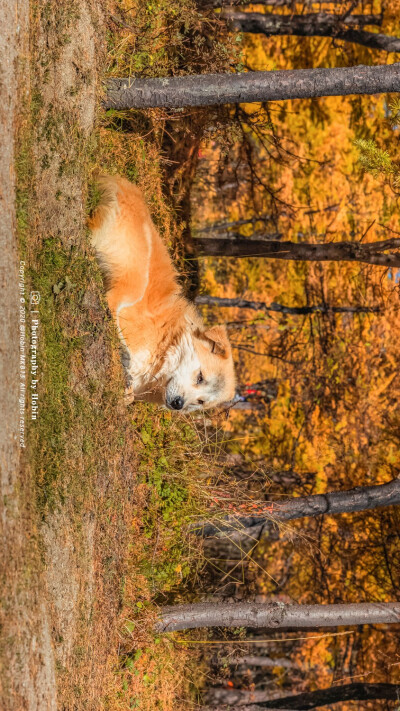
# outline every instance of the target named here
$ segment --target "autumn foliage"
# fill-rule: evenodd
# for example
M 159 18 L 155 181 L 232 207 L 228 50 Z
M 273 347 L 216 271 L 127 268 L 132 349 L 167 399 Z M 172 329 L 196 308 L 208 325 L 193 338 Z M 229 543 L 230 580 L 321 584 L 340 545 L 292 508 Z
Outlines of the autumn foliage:
M 399 474 L 399 382 L 400 329 L 398 271 L 350 263 L 303 263 L 256 259 L 201 259 L 202 289 L 207 294 L 299 306 L 325 303 L 332 306 L 378 307 L 379 313 L 288 315 L 231 308 L 223 310 L 235 348 L 241 383 L 269 379 L 278 382 L 277 398 L 255 412 L 232 412 L 228 425 L 231 473 L 254 500 L 319 493 L 387 482 Z M 389 97 L 332 98 L 267 105 L 248 105 L 232 110 L 224 130 L 211 130 L 203 141 L 193 196 L 193 222 L 195 237 L 229 236 L 232 231 L 247 238 L 267 234 L 298 242 L 359 241 L 365 243 L 398 236 L 400 230 L 397 174 L 398 99 Z M 317 602 L 396 601 L 400 593 L 399 512 L 395 509 L 304 520 L 282 529 L 278 540 L 263 539 L 253 551 L 251 562 L 245 552 L 223 567 L 229 583 L 223 594 L 256 595 L 261 599 L 303 603 Z M 298 692 L 353 679 L 399 682 L 400 654 L 397 630 L 370 627 L 354 630 L 350 635 L 297 641 L 291 650 L 304 673 L 295 685 Z M 380 56 L 362 47 L 316 38 L 264 38 L 259 35 L 245 35 L 243 62 L 252 69 L 334 66 L 377 62 Z M 399 30 L 397 3 L 391 3 L 385 14 L 385 31 L 394 34 Z M 221 310 L 204 307 L 210 321 L 221 319 Z M 339 707 L 348 710 L 356 707 L 350 702 Z

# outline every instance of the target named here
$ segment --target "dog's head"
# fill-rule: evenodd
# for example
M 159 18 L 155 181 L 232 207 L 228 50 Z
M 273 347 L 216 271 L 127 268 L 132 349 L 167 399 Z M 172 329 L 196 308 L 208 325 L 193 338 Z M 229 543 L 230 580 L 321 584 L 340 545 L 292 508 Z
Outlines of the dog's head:
M 165 389 L 165 405 L 170 409 L 185 412 L 191 412 L 202 409 L 211 409 L 229 401 L 235 396 L 235 375 L 230 343 L 224 326 L 215 326 L 205 330 L 200 327 L 196 327 L 185 333 L 176 348 L 176 355 L 173 372 L 167 377 Z

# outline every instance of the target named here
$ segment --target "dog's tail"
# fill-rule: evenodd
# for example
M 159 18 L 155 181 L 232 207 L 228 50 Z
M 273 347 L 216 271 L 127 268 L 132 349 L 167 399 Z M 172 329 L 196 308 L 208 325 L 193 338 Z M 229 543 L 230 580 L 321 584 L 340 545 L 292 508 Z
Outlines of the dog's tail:
M 110 215 L 118 206 L 117 196 L 120 178 L 118 176 L 104 175 L 97 175 L 95 179 L 95 187 L 98 200 L 92 214 L 89 218 L 88 223 L 89 228 L 93 234 L 103 227 L 104 223 Z
M 92 234 L 92 244 L 95 249 L 102 268 L 108 278 L 108 289 L 116 279 L 129 279 L 134 278 L 131 274 L 132 269 L 140 270 L 140 265 L 145 269 L 148 264 L 151 248 L 152 222 L 140 190 L 123 177 L 104 175 L 96 179 L 100 195 L 98 204 L 89 222 L 89 227 Z
M 117 176 L 103 175 L 97 175 L 95 184 L 98 201 L 96 206 L 91 216 L 88 221 L 88 225 L 91 232 L 91 242 L 96 252 L 96 255 L 106 280 L 107 289 L 110 288 L 115 278 L 120 271 L 120 260 L 118 257 L 118 241 L 116 238 L 115 229 L 119 213 L 118 196 L 120 185 L 120 178 Z

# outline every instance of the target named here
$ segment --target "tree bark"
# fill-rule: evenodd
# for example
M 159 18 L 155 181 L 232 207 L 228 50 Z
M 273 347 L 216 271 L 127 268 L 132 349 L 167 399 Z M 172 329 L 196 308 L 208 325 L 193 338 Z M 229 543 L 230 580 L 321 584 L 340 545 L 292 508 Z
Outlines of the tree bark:
M 271 241 L 242 239 L 196 238 L 195 243 L 199 252 L 205 256 L 224 257 L 259 257 L 301 261 L 348 261 L 359 262 L 389 267 L 400 267 L 400 253 L 396 252 L 386 253 L 386 250 L 396 250 L 400 248 L 400 239 L 394 238 L 381 241 L 362 244 L 357 242 L 301 243 L 286 241 Z
M 400 62 L 389 65 L 363 66 L 340 68 L 323 68 L 299 70 L 261 71 L 254 72 L 190 75 L 179 77 L 154 78 L 142 79 L 138 78 L 110 79 L 109 88 L 103 104 L 106 109 L 121 109 L 158 107 L 175 108 L 269 101 L 275 101 L 326 96 L 340 96 L 360 94 L 375 94 L 400 91 Z
M 248 411 L 252 412 L 257 412 L 262 411 L 265 407 L 266 406 L 261 403 L 252 401 L 238 401 L 233 406 L 235 410 Z
M 222 15 L 227 21 L 230 27 L 234 30 L 246 33 L 253 33 L 262 34 L 266 36 L 287 35 L 307 37 L 319 36 L 342 40 L 359 44 L 372 49 L 383 50 L 387 52 L 400 52 L 400 38 L 389 36 L 379 33 L 374 33 L 352 26 L 359 24 L 372 24 L 379 20 L 379 16 L 364 16 L 360 15 L 354 16 L 350 15 L 342 22 L 339 15 L 323 13 L 316 13 L 305 15 L 283 15 L 265 14 L 253 12 L 246 13 L 225 9 Z
M 196 628 L 217 627 L 237 627 L 275 629 L 288 628 L 297 629 L 369 624 L 388 624 L 400 622 L 400 603 L 362 603 L 317 605 L 304 605 L 277 603 L 268 603 L 260 604 L 248 602 L 233 603 L 207 602 L 162 608 L 156 627 L 157 632 L 169 632 Z
M 279 692 L 268 690 L 259 690 L 249 691 L 241 689 L 218 687 L 209 688 L 205 695 L 205 702 L 213 707 L 229 709 L 238 709 L 242 710 L 252 704 L 254 704 L 257 710 L 261 708 L 258 703 L 268 701 L 272 705 L 276 699 L 279 703 Z
M 225 308 L 234 308 L 251 309 L 256 311 L 275 312 L 291 315 L 306 315 L 316 313 L 350 313 L 354 314 L 361 313 L 379 313 L 379 307 L 368 307 L 364 306 L 342 307 L 331 306 L 328 304 L 324 304 L 296 307 L 291 307 L 273 302 L 269 304 L 263 302 L 253 301 L 237 298 L 227 298 L 215 297 L 208 295 L 200 295 L 195 298 L 195 304 L 200 305 L 217 306 Z
M 245 13 L 235 10 L 231 10 L 230 5 L 227 9 L 222 11 L 221 16 L 238 23 L 249 20 L 250 25 L 256 22 L 256 27 L 265 17 L 265 23 L 262 24 L 262 32 L 266 31 L 272 34 L 294 34 L 293 30 L 298 31 L 303 36 L 313 35 L 323 31 L 334 31 L 344 26 L 349 27 L 363 27 L 369 25 L 382 25 L 382 16 L 379 14 L 351 14 L 343 17 L 339 14 L 328 13 L 326 12 L 310 13 L 302 15 L 289 14 L 285 15 L 279 14 Z M 245 31 L 254 32 L 254 29 L 244 30 Z M 243 15 L 245 20 L 241 19 Z
M 237 659 L 232 662 L 235 666 L 239 666 L 263 668 L 271 668 L 280 667 L 288 669 L 298 669 L 298 665 L 293 660 L 285 658 L 273 658 L 265 656 L 252 656 L 248 655 Z
M 323 706 L 350 701 L 389 700 L 400 701 L 400 685 L 383 683 L 371 684 L 363 683 L 348 684 L 285 697 L 271 699 L 271 692 L 242 692 L 234 690 L 211 690 L 210 701 L 214 699 L 219 704 L 207 707 L 202 711 L 228 711 L 234 704 L 243 711 L 260 711 L 264 709 L 287 711 L 305 711 Z M 255 695 L 257 699 L 256 705 L 251 703 Z M 226 706 L 220 704 L 230 704 Z
M 243 6 L 255 3 L 250 0 L 198 0 L 198 6 L 202 8 L 207 8 L 212 7 L 217 8 L 227 6 Z M 259 0 L 256 5 L 261 5 L 275 7 L 291 7 L 292 3 L 292 0 Z M 344 5 L 346 0 L 319 0 L 319 4 L 324 5 Z
M 199 229 L 196 231 L 200 234 L 204 234 L 224 230 L 226 235 L 227 236 L 232 236 L 232 233 L 228 233 L 227 230 L 233 227 L 238 227 L 251 224 L 253 225 L 260 222 L 270 222 L 272 218 L 270 214 L 266 215 L 259 215 L 249 218 L 226 222 L 219 223 L 215 223 Z M 280 233 L 275 233 L 276 236 L 273 238 L 277 239 L 283 235 Z
M 385 484 L 366 487 L 358 487 L 345 491 L 332 492 L 304 497 L 295 497 L 285 501 L 271 502 L 266 502 L 260 505 L 256 514 L 231 516 L 223 518 L 217 522 L 201 522 L 194 524 L 191 530 L 198 535 L 205 537 L 226 535 L 228 532 L 241 535 L 243 530 L 256 527 L 261 528 L 265 524 L 274 520 L 283 522 L 309 516 L 315 516 L 327 514 L 331 515 L 369 510 L 381 507 L 400 504 L 400 477 Z M 264 510 L 264 516 L 260 509 Z
M 240 708 L 240 711 L 262 711 L 262 707 L 254 704 L 246 705 L 238 707 L 232 707 L 232 705 L 222 705 L 218 704 L 216 707 L 215 705 L 211 706 L 201 707 L 200 711 L 236 711 L 237 708 Z M 273 708 L 269 711 L 294 711 L 287 709 L 279 709 Z

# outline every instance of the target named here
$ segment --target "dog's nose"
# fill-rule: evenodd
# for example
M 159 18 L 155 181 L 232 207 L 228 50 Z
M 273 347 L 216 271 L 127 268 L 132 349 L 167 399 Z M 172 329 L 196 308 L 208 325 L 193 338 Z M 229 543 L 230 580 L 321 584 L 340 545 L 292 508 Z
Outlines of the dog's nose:
M 170 405 L 173 409 L 178 410 L 182 409 L 184 404 L 184 401 L 182 397 L 178 396 L 171 401 Z

